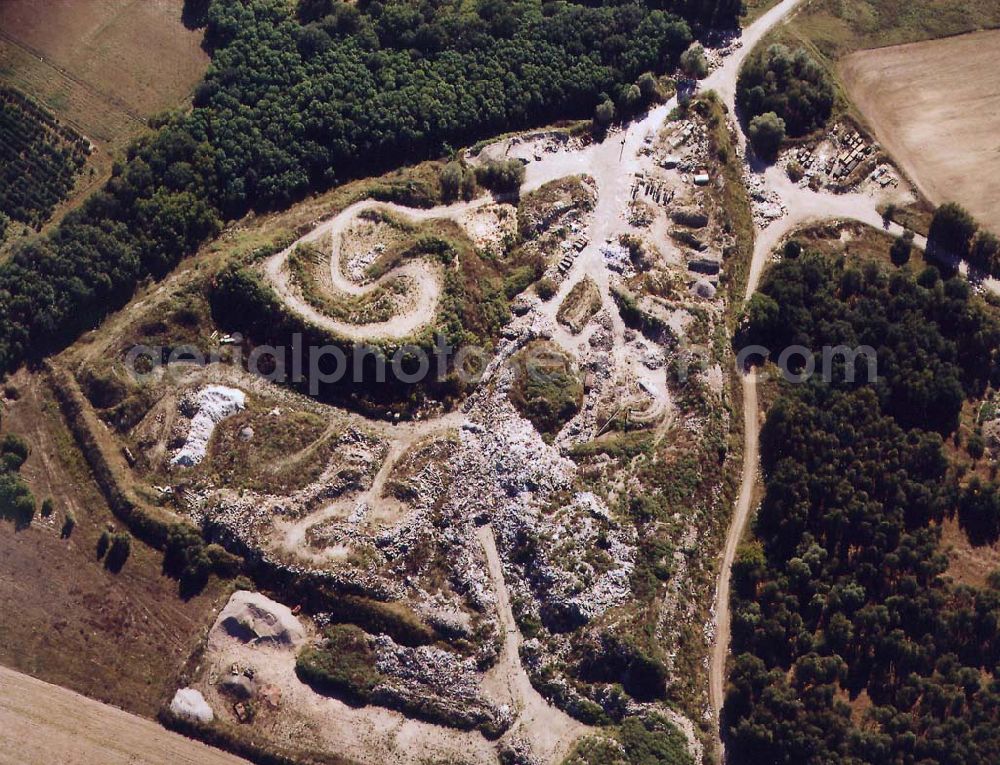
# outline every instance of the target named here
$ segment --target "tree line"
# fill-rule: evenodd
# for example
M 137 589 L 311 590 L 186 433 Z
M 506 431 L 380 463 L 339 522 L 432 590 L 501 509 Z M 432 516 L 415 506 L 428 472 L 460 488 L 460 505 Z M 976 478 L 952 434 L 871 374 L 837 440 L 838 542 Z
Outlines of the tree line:
M 940 262 L 948 268 L 954 268 L 959 260 L 964 260 L 983 273 L 1000 277 L 1000 241 L 993 233 L 981 228 L 969 212 L 959 204 L 948 201 L 937 208 L 932 219 L 928 234 L 928 256 Z

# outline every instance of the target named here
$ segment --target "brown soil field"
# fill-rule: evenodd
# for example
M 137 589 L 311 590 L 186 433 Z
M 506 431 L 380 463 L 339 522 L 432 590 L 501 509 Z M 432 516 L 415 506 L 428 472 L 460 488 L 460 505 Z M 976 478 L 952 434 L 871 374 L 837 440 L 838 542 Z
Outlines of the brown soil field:
M 64 72 L 94 91 L 119 110 L 143 117 L 172 106 L 185 99 L 203 74 L 209 59 L 200 46 L 202 35 L 200 31 L 186 29 L 181 21 L 184 0 L 5 0 L 0 5 L 0 28 L 6 41 L 43 58 L 43 63 Z
M 173 692 L 177 674 L 214 619 L 228 592 L 227 586 L 213 579 L 204 593 L 186 602 L 179 597 L 177 581 L 161 575 L 162 554 L 133 539 L 131 555 L 119 574 L 109 573 L 95 555 L 98 537 L 109 524 L 122 529 L 109 510 L 48 389 L 39 376 L 20 371 L 13 379 L 19 391 L 19 400 L 4 404 L 3 433 L 14 432 L 27 439 L 32 452 L 21 471 L 39 502 L 51 496 L 56 510 L 49 519 L 37 514 L 31 527 L 16 532 L 13 523 L 0 521 L 0 663 L 147 717 L 153 716 Z M 74 513 L 78 525 L 67 540 L 59 534 L 67 509 Z
M 839 70 L 850 96 L 870 124 L 877 137 L 927 197 L 937 203 L 953 200 L 965 206 L 982 224 L 1000 233 L 1000 100 L 1000 68 L 995 64 L 1000 54 L 1000 29 L 938 40 L 858 52 L 841 59 Z
M 92 141 L 98 148 L 90 163 L 93 171 L 85 170 L 70 201 L 56 212 L 55 219 L 103 182 L 110 171 L 112 157 L 142 131 L 147 117 L 175 107 L 187 100 L 209 64 L 209 57 L 201 48 L 202 30 L 188 30 L 181 22 L 184 0 L 0 0 L 0 81 L 30 95 Z
M 245 761 L 165 729 L 155 723 L 81 696 L 73 692 L 0 667 L 0 765 L 49 765 L 53 763 L 76 765 L 245 765 Z

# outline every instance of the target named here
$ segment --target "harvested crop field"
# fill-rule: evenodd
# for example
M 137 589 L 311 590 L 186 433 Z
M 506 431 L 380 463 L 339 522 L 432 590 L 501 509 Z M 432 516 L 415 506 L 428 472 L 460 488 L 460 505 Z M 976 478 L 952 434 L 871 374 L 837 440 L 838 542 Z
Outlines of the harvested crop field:
M 245 761 L 165 729 L 154 723 L 84 697 L 73 692 L 0 667 L 0 765 L 47 765 L 51 763 L 72 763 L 80 765 L 123 765 L 134 763 L 146 765 L 245 765 Z
M 945 39 L 858 52 L 843 59 L 838 67 L 849 94 L 873 128 L 876 135 L 926 196 L 936 203 L 953 200 L 965 205 L 982 224 L 1000 233 L 1000 134 L 996 131 L 1000 120 L 1000 67 L 995 66 L 1000 53 L 1000 29 Z
M 201 48 L 201 31 L 187 29 L 182 22 L 183 0 L 150 0 L 139 3 L 127 0 L 5 0 L 0 5 L 0 27 L 5 48 L 14 47 L 31 54 L 39 68 L 48 67 L 53 86 L 63 72 L 72 82 L 90 91 L 105 106 L 143 117 L 172 106 L 186 98 L 207 67 L 209 57 Z M 35 96 L 44 99 L 44 94 L 32 92 Z M 20 76 L 16 71 L 5 76 Z

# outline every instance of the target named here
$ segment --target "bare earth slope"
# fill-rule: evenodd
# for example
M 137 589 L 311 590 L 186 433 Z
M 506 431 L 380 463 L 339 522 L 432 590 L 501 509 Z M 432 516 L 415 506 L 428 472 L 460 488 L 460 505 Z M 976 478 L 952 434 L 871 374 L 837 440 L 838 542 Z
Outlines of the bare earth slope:
M 0 765 L 49 765 L 55 763 L 72 765 L 239 765 L 245 761 L 164 729 L 154 722 L 131 715 L 121 710 L 89 699 L 73 692 L 0 667 Z
M 927 197 L 937 203 L 953 200 L 963 204 L 986 226 L 1000 233 L 1000 86 L 1000 29 L 945 39 L 858 52 L 840 61 L 840 72 L 849 93 L 880 139 Z

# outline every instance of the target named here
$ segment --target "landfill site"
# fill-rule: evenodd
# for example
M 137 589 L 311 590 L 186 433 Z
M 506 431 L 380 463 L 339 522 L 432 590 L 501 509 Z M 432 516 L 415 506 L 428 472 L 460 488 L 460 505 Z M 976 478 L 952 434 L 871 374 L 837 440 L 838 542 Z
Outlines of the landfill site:
M 101 443 L 117 479 L 137 503 L 193 523 L 214 546 L 247 561 L 256 582 L 239 584 L 182 670 L 164 713 L 181 725 L 195 725 L 270 751 L 318 760 L 331 751 L 354 762 L 543 763 L 560 763 L 578 742 L 626 715 L 654 712 L 676 725 L 694 757 L 705 751 L 706 690 L 685 670 L 703 661 L 711 639 L 712 561 L 696 551 L 719 543 L 732 500 L 722 476 L 740 452 L 732 450 L 729 345 L 717 343 L 725 321 L 727 265 L 736 241 L 721 213 L 719 172 L 705 106 L 669 115 L 666 107 L 600 141 L 553 132 L 513 135 L 466 158 L 471 168 L 496 156 L 521 159 L 526 179 L 516 199 L 485 196 L 425 210 L 374 201 L 359 202 L 298 231 L 299 238 L 246 266 L 294 319 L 352 342 L 401 343 L 443 326 L 458 263 L 429 254 L 412 254 L 414 242 L 437 236 L 497 263 L 532 263 L 535 284 L 511 297 L 509 319 L 483 350 L 480 374 L 457 395 L 439 399 L 430 387 L 410 404 L 381 410 L 318 400 L 232 360 L 254 349 L 238 326 L 180 320 L 203 311 L 197 286 L 169 280 L 119 324 L 103 328 L 86 347 L 87 369 L 69 383 L 102 424 Z M 123 359 L 137 332 L 175 346 L 186 339 L 216 347 L 216 363 L 172 365 L 135 378 Z M 646 688 L 640 665 L 662 675 L 663 688 Z M 684 497 L 670 490 L 678 472 L 689 484 Z
M 408 170 L 303 203 L 287 213 L 241 222 L 221 233 L 220 244 L 155 286 L 44 369 L 108 504 L 164 554 L 163 569 L 187 600 L 215 587 L 220 599 L 173 678 L 158 713 L 170 726 L 238 753 L 293 762 L 426 765 L 560 765 L 583 746 L 619 747 L 614 727 L 630 718 L 676 734 L 695 763 L 715 751 L 719 703 L 705 677 L 720 675 L 728 633 L 728 613 L 721 615 L 719 549 L 735 549 L 746 514 L 734 518 L 747 426 L 730 340 L 737 309 L 782 237 L 822 211 L 872 224 L 879 200 L 909 191 L 875 145 L 847 124 L 790 149 L 765 173 L 750 173 L 725 103 L 747 49 L 736 40 L 710 54 L 709 94 L 671 98 L 630 122 L 599 131 L 561 127 L 509 135 L 455 155 L 464 179 L 500 167 L 517 177 L 519 190 L 490 193 L 472 183 L 457 200 L 417 205 L 384 191 L 393 183 L 412 191 Z M 437 374 L 372 383 L 368 373 L 390 358 L 409 370 L 443 337 L 458 351 Z M 329 380 L 328 368 L 280 356 L 303 345 L 330 358 L 360 348 L 369 355 L 357 378 Z
M 507 136 L 462 154 L 465 173 L 492 163 L 524 168 L 518 194 L 474 194 L 450 203 L 419 207 L 368 198 L 329 205 L 318 199 L 265 247 L 246 248 L 229 271 L 192 266 L 165 281 L 62 358 L 64 406 L 81 411 L 90 460 L 101 465 L 105 491 L 135 511 L 182 521 L 166 534 L 167 562 L 185 594 L 242 560 L 243 571 L 180 671 L 161 712 L 175 727 L 227 742 L 227 748 L 314 762 L 555 765 L 588 740 L 614 746 L 613 725 L 635 715 L 674 727 L 697 763 L 714 747 L 714 711 L 703 677 L 715 636 L 716 557 L 729 528 L 743 446 L 728 325 L 750 265 L 750 227 L 783 217 L 791 227 L 783 185 L 758 175 L 744 197 L 739 141 L 721 102 L 711 95 L 657 105 L 636 121 L 601 134 L 553 129 Z M 454 362 L 444 380 L 383 389 L 348 384 L 318 397 L 276 376 L 275 345 L 321 339 L 340 348 L 362 345 L 387 355 L 427 347 L 444 334 L 474 363 Z M 777 169 L 791 186 L 789 164 L 802 164 L 800 195 L 851 183 L 875 161 L 867 145 L 836 129 L 827 142 L 797 149 Z M 734 78 L 743 49 L 734 43 L 711 57 L 716 79 Z M 208 349 L 207 363 L 156 364 L 192 345 Z M 163 348 L 153 360 L 128 356 L 137 343 Z M 253 229 L 243 224 L 221 235 L 224 242 L 249 238 Z M 208 545 L 192 539 L 184 527 L 197 529 Z M 227 288 L 223 311 L 214 296 Z

